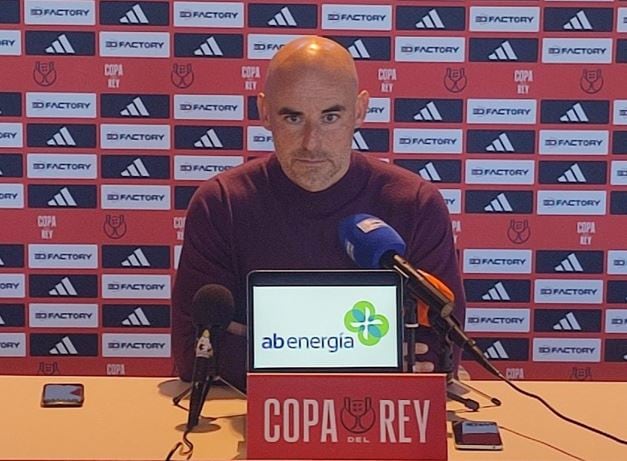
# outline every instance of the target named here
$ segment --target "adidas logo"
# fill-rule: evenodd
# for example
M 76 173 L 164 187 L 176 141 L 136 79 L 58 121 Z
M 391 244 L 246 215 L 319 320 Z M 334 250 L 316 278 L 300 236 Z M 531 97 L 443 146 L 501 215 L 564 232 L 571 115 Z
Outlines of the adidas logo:
M 3 176 L 4 174 L 0 168 L 0 176 Z
M 510 301 L 511 299 L 502 282 L 497 282 L 493 287 L 489 289 L 487 293 L 482 296 L 482 300 L 491 301 Z
M 132 102 L 127 105 L 125 109 L 120 112 L 120 115 L 130 117 L 146 117 L 151 116 L 140 97 L 136 97 Z
M 444 29 L 445 26 L 435 9 L 432 9 L 421 19 L 415 25 L 417 29 Z
M 77 350 L 67 335 L 51 349 L 48 351 L 52 355 L 77 355 L 78 351 Z
M 577 14 L 568 21 L 563 27 L 563 29 L 568 30 L 594 30 L 586 15 L 584 11 L 580 10 Z
M 494 61 L 514 61 L 518 60 L 518 57 L 511 46 L 510 41 L 505 41 L 488 56 L 488 59 Z
M 582 328 L 573 313 L 574 312 L 568 312 L 560 321 L 553 326 L 553 330 L 560 331 L 581 331 Z
M 557 181 L 564 183 L 586 183 L 587 181 L 585 177 L 578 164 L 576 162 L 567 169 L 562 175 L 558 177 Z
M 196 56 L 223 56 L 223 52 L 219 46 L 217 42 L 213 36 L 211 36 L 196 49 L 193 53 Z
M 56 296 L 78 296 L 78 294 L 73 286 L 70 281 L 68 277 L 64 277 L 57 285 L 48 292 L 49 295 Z
M 491 212 L 513 212 L 513 208 L 511 206 L 504 193 L 500 193 L 499 195 L 492 200 L 489 204 L 484 207 L 484 211 Z
M 361 132 L 358 131 L 353 134 L 352 149 L 354 149 L 362 151 L 367 151 L 370 149 L 368 145 L 362 135 Z
M 76 146 L 76 142 L 71 135 L 67 127 L 64 126 L 48 140 L 47 140 L 46 144 L 50 146 Z
M 5 325 L 6 323 L 2 317 L 0 315 L 0 325 Z
M 4 260 L 3 262 L 2 258 L 0 258 L 0 267 L 5 265 Z
M 418 172 L 420 176 L 424 179 L 435 182 L 442 180 L 433 163 L 429 162 L 422 168 Z
M 194 147 L 201 148 L 222 148 L 223 146 L 214 129 L 209 129 L 199 140 L 194 143 Z
M 583 272 L 584 270 L 574 253 L 571 253 L 553 269 L 557 272 Z
M 354 42 L 348 47 L 348 51 L 349 51 L 353 58 L 360 59 L 358 58 L 364 59 L 368 59 L 371 57 L 366 47 L 361 39 L 358 39 Z
M 489 152 L 515 152 L 515 149 L 511 142 L 506 133 L 501 133 L 491 144 L 487 146 L 485 150 Z
M 135 4 L 130 10 L 125 13 L 125 15 L 120 18 L 119 22 L 125 24 L 149 24 L 149 21 L 139 4 Z
M 150 263 L 141 249 L 142 248 L 138 248 L 133 251 L 133 253 L 126 258 L 121 264 L 124 267 L 151 267 Z
M 283 7 L 279 12 L 275 14 L 273 18 L 269 20 L 267 24 L 270 26 L 283 27 L 287 26 L 290 27 L 296 27 L 297 24 L 293 16 L 288 7 Z
M 585 123 L 590 121 L 582 106 L 580 103 L 576 103 L 573 107 L 568 110 L 565 114 L 560 117 L 560 122 L 574 122 Z
M 65 34 L 61 34 L 52 44 L 45 49 L 45 52 L 49 54 L 74 54 L 76 53 L 70 42 Z
M 70 193 L 67 187 L 63 187 L 58 193 L 54 195 L 55 196 L 46 203 L 52 207 L 74 207 L 78 206 L 76 202 Z
M 484 352 L 484 356 L 489 359 L 509 359 L 509 355 L 508 355 L 500 341 L 496 341 Z
M 442 121 L 443 119 L 436 106 L 432 100 L 423 108 L 416 114 L 413 116 L 414 120 L 421 121 Z
M 143 311 L 140 307 L 137 307 L 128 317 L 124 319 L 121 323 L 126 326 L 149 326 L 151 325 L 148 319 Z
M 133 162 L 126 167 L 120 174 L 121 176 L 126 177 L 151 177 L 147 169 L 144 164 L 140 158 L 136 158 Z

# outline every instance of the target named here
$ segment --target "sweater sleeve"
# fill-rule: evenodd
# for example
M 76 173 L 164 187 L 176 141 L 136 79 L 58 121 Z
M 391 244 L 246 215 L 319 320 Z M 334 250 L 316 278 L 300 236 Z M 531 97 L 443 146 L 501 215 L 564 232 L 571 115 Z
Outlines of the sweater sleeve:
M 194 356 L 195 331 L 191 316 L 192 299 L 199 288 L 208 283 L 221 284 L 234 293 L 237 277 L 234 269 L 229 230 L 231 221 L 228 205 L 218 181 L 208 181 L 199 188 L 193 197 L 188 208 L 185 224 L 184 239 L 172 295 L 172 348 L 174 360 L 178 375 L 187 382 L 191 379 Z
M 416 267 L 436 276 L 453 292 L 455 300 L 454 316 L 463 327 L 464 323 L 466 305 L 465 298 L 454 241 L 451 222 L 446 204 L 438 190 L 429 183 L 425 183 L 420 189 L 418 195 L 418 219 L 417 226 L 408 246 L 408 258 Z M 418 334 L 417 341 L 426 342 L 432 350 L 427 358 L 436 362 L 436 369 L 443 359 L 440 353 L 445 345 L 433 329 L 421 328 Z M 453 353 L 453 366 L 452 370 L 456 373 L 461 357 L 461 350 L 455 347 Z

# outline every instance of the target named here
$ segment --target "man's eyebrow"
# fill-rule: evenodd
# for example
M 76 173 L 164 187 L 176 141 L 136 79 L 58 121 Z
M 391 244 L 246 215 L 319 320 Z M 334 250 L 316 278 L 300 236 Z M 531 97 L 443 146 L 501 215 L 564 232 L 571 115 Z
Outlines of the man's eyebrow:
M 303 112 L 287 107 L 282 107 L 278 112 L 279 115 L 302 115 Z M 324 114 L 334 112 L 342 112 L 346 110 L 345 106 L 341 105 L 342 104 L 338 104 L 325 109 L 321 112 Z

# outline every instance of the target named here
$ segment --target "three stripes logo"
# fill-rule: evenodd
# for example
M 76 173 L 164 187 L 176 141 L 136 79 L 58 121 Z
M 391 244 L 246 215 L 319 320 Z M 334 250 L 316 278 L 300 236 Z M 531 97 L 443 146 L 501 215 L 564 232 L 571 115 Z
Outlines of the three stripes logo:
M 120 113 L 120 115 L 126 117 L 149 117 L 150 114 L 145 105 L 140 97 L 135 97 Z
M 497 282 L 493 287 L 488 290 L 489 291 L 482 296 L 482 300 L 489 301 L 510 301 L 511 298 L 505 287 L 502 282 Z
M 125 326 L 151 326 L 151 324 L 144 312 L 139 306 L 134 311 L 123 320 L 122 320 L 121 324 Z
M 139 4 L 135 4 L 132 8 L 125 13 L 120 19 L 119 22 L 123 24 L 149 24 L 150 22 Z
M 574 253 L 571 253 L 563 260 L 553 269 L 557 272 L 584 272 L 584 269 Z
M 287 6 L 285 6 L 277 13 L 266 23 L 270 26 L 275 27 L 295 27 L 298 25 L 292 14 Z
M 211 36 L 204 41 L 200 46 L 193 51 L 194 56 L 223 56 L 224 54 L 222 50 L 216 40 L 215 37 Z
M 352 57 L 356 59 L 367 59 L 372 58 L 362 39 L 357 39 L 347 48 Z
M 216 148 L 223 148 L 223 145 L 217 134 L 214 129 L 209 129 L 201 138 L 194 142 L 194 147 L 199 148 L 207 148 L 211 149 Z
M 445 29 L 446 27 L 438 14 L 437 9 L 432 9 L 423 17 L 416 23 L 415 27 L 418 29 Z
M 515 152 L 515 149 L 509 138 L 506 133 L 502 133 L 484 149 L 489 152 Z
M 78 205 L 73 197 L 67 187 L 64 187 L 57 193 L 47 202 L 48 206 L 55 207 L 77 207 Z
M 371 149 L 369 147 L 361 132 L 360 131 L 356 131 L 353 135 L 352 148 L 361 151 L 367 151 Z
M 583 106 L 579 103 L 574 104 L 568 111 L 559 118 L 560 122 L 571 123 L 587 123 L 590 121 L 586 113 L 583 108 Z
M 494 360 L 506 360 L 510 358 L 501 341 L 497 341 L 495 342 L 485 350 L 484 355 L 486 358 Z
M 0 326 L 3 325 L 7 324 L 6 323 L 2 317 L 1 315 L 0 318 Z
M 484 207 L 484 211 L 489 212 L 510 213 L 514 211 L 505 194 L 506 193 L 500 193 L 487 205 Z
M 569 312 L 561 319 L 557 323 L 552 326 L 553 330 L 558 331 L 581 331 L 582 328 L 578 321 L 573 312 Z
M 65 336 L 49 350 L 49 354 L 54 355 L 78 355 L 78 351 L 68 336 Z
M 76 54 L 76 52 L 68 38 L 65 34 L 61 34 L 45 49 L 45 53 L 50 54 L 59 54 L 61 55 Z
M 594 29 L 588 18 L 583 10 L 580 11 L 565 24 L 562 29 L 571 31 L 572 30 L 581 31 L 583 30 L 590 31 Z
M 422 168 L 418 172 L 421 177 L 426 180 L 433 182 L 438 182 L 443 180 L 434 166 L 433 162 L 429 162 Z
M 5 264 L 3 260 L 2 259 L 1 257 L 0 260 L 0 267 L 5 266 Z
M 147 258 L 141 249 L 142 248 L 137 248 L 126 259 L 122 261 L 121 266 L 126 267 L 151 267 L 151 265 Z
M 417 113 L 413 117 L 414 120 L 419 121 L 443 121 L 443 118 L 434 102 L 431 101 Z
M 575 163 L 568 168 L 564 173 L 557 178 L 557 181 L 561 183 L 585 183 L 587 182 L 586 178 L 581 169 L 577 163 Z
M 488 60 L 493 61 L 517 61 L 518 57 L 514 51 L 509 41 L 505 41 L 499 46 L 490 54 L 488 56 Z
M 60 282 L 55 285 L 48 293 L 51 296 L 79 296 L 76 290 L 70 281 L 68 277 L 64 277 Z
M 149 178 L 150 174 L 141 159 L 142 158 L 135 158 L 133 162 L 124 169 L 120 174 L 120 176 L 125 177 L 136 177 Z
M 77 146 L 76 142 L 66 126 L 60 128 L 58 132 L 54 134 L 51 138 L 46 141 L 47 146 Z

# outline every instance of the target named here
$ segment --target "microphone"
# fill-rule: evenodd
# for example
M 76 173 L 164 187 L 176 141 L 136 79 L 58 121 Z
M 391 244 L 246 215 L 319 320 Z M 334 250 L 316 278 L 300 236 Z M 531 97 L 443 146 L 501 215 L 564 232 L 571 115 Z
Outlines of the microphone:
M 201 411 L 213 377 L 216 375 L 216 361 L 213 341 L 218 330 L 227 326 L 233 316 L 234 308 L 234 301 L 231 292 L 222 285 L 214 284 L 206 284 L 196 292 L 192 302 L 192 320 L 196 328 L 197 336 L 191 386 L 190 404 L 186 429 L 188 431 L 192 430 L 198 423 Z
M 356 214 L 343 219 L 339 226 L 339 234 L 340 240 L 348 255 L 359 266 L 365 268 L 386 268 L 393 269 L 403 277 L 408 291 L 435 311 L 448 327 L 453 342 L 470 353 L 477 362 L 497 377 L 502 377 L 501 373 L 486 358 L 474 340 L 468 337 L 453 316 L 454 302 L 432 283 L 428 278 L 433 277 L 423 271 L 415 268 L 400 254 L 405 252 L 406 246 L 404 241 L 397 231 L 382 220 L 369 214 Z

